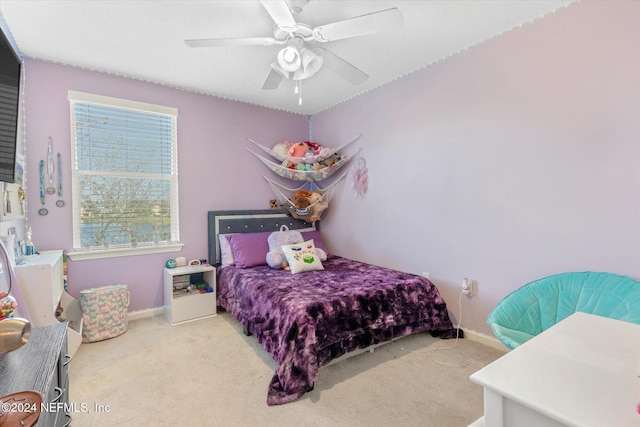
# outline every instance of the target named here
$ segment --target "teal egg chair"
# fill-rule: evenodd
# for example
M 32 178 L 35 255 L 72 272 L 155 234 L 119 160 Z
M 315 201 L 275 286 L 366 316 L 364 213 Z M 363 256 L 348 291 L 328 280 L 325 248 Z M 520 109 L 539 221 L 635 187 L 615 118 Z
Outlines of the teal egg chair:
M 531 282 L 514 291 L 497 304 L 488 317 L 487 321 L 497 338 L 509 349 L 514 349 L 562 320 L 575 312 L 583 312 L 624 321 L 640 324 L 640 282 L 629 277 L 603 272 L 570 272 L 550 276 Z

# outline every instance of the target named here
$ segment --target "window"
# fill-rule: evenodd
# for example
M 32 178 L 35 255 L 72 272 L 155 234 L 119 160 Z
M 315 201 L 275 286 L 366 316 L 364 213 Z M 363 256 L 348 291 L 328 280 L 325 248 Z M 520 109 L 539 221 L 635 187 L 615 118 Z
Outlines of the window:
M 177 139 L 176 133 L 177 109 L 173 108 L 77 92 L 69 91 L 71 113 L 73 230 L 74 252 L 83 253 L 94 251 L 111 252 L 111 256 L 118 252 L 155 252 L 154 248 L 175 246 L 179 240 L 178 210 Z

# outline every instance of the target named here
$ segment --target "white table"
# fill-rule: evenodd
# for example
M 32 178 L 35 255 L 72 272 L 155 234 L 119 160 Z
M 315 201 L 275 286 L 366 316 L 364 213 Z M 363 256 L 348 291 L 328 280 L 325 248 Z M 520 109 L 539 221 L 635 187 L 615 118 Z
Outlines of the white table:
M 489 427 L 536 427 L 549 426 L 640 427 L 640 415 L 637 408 L 640 403 L 640 325 L 583 313 L 575 313 L 484 368 L 471 375 L 470 379 L 484 387 L 484 426 Z

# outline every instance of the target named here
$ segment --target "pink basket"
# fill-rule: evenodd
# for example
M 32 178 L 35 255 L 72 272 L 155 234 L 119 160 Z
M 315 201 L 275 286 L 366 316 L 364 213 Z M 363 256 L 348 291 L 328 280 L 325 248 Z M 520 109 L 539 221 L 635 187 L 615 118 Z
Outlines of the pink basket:
M 127 285 L 109 285 L 96 288 L 87 289 L 80 291 L 80 303 L 83 314 L 83 325 L 82 334 L 83 342 L 91 342 L 103 340 L 119 336 L 128 330 L 127 309 L 130 300 L 130 296 Z

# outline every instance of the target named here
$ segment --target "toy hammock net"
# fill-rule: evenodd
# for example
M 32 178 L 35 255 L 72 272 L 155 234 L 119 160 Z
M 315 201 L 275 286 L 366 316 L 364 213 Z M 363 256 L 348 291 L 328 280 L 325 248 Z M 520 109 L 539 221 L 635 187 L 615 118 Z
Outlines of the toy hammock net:
M 319 220 L 324 210 L 327 208 L 332 197 L 336 186 L 347 174 L 345 173 L 324 189 L 314 183 L 305 184 L 296 188 L 288 188 L 263 176 L 270 186 L 280 205 L 288 211 L 294 218 L 303 220 L 307 222 L 312 223 Z
M 273 151 L 273 149 L 260 144 L 248 137 L 248 140 L 280 162 L 280 164 L 268 159 L 249 149 L 249 151 L 253 154 L 275 173 L 280 176 L 295 181 L 321 181 L 331 176 L 349 161 L 349 157 L 345 155 L 337 156 L 336 161 L 329 166 L 316 170 L 300 170 L 287 167 L 285 164 L 289 158 Z M 321 156 L 305 157 L 303 163 L 309 164 L 318 162 L 334 155 L 358 139 L 362 135 L 359 134 L 341 146 L 331 150 Z

